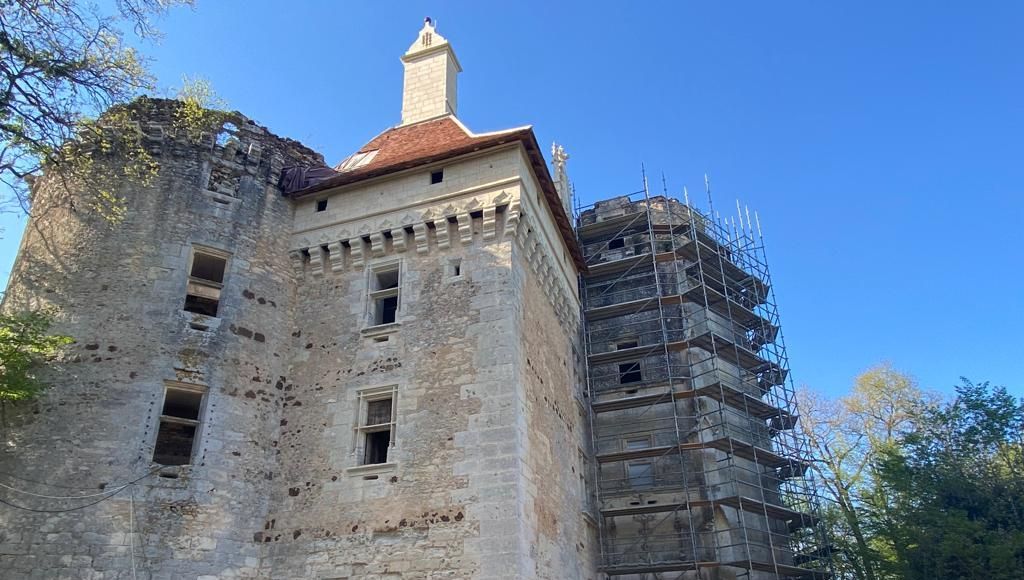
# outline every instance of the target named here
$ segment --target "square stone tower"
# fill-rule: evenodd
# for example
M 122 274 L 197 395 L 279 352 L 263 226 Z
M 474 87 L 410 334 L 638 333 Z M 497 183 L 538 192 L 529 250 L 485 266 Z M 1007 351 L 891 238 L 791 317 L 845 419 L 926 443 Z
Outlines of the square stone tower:
M 585 459 L 586 424 L 579 367 L 577 274 L 582 260 L 572 228 L 530 127 L 480 134 L 471 132 L 455 115 L 457 61 L 453 49 L 428 20 L 402 61 L 405 67 L 402 122 L 369 141 L 325 176 L 302 183 L 288 195 L 296 203 L 290 250 L 297 283 L 292 357 L 280 431 L 280 479 L 274 487 L 266 533 L 271 570 L 308 570 L 316 577 L 356 577 L 388 573 L 410 577 L 493 578 L 594 578 L 596 531 L 586 514 Z

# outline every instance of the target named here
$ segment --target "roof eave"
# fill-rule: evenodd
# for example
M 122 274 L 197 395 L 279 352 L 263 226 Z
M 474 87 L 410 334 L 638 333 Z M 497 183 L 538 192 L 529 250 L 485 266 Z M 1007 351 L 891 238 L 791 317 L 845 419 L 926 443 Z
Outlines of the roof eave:
M 473 143 L 446 151 L 441 154 L 417 158 L 412 160 L 367 171 L 356 170 L 338 175 L 306 188 L 287 194 L 289 198 L 297 199 L 317 193 L 382 177 L 414 168 L 437 163 L 466 155 L 516 142 L 522 143 L 549 210 L 578 271 L 584 274 L 587 270 L 586 263 L 580 249 L 570 220 L 565 212 L 535 135 L 531 127 L 527 126 L 483 138 L 483 142 Z

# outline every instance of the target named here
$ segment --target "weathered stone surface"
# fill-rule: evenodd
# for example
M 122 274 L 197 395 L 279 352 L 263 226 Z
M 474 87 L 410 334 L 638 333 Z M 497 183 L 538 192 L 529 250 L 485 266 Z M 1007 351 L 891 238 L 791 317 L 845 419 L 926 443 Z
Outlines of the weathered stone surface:
M 56 205 L 32 218 L 4 307 L 53 304 L 64 312 L 57 328 L 78 340 L 49 376 L 56 384 L 39 402 L 9 409 L 0 472 L 73 489 L 67 496 L 108 489 L 153 473 L 97 505 L 68 513 L 42 514 L 0 508 L 5 533 L 0 542 L 0 578 L 126 578 L 133 565 L 144 578 L 595 578 L 596 533 L 582 514 L 583 492 L 577 480 L 586 426 L 580 420 L 573 332 L 550 289 L 577 301 L 557 238 L 543 230 L 546 217 L 520 149 L 506 147 L 450 166 L 442 188 L 427 189 L 429 171 L 332 195 L 330 206 L 340 214 L 322 223 L 308 221 L 313 207 L 281 197 L 269 161 L 276 156 L 297 163 L 315 155 L 243 123 L 237 149 L 258 142 L 261 155 L 256 172 L 240 174 L 228 204 L 207 194 L 203 176 L 223 150 L 164 140 L 160 178 L 150 187 L 124 192 L 130 204 L 127 220 L 113 227 Z M 151 460 L 166 383 L 207 388 L 192 465 L 162 469 Z M 395 389 L 396 425 L 387 465 L 360 467 L 359 393 L 376 387 Z M 193 246 L 217 249 L 230 255 L 216 318 L 182 311 Z M 392 262 L 400 268 L 398 323 L 382 334 L 372 323 L 371 274 Z M 364 215 L 380 214 L 377 191 L 383 187 L 434 223 L 396 228 L 402 214 L 372 232 Z M 86 502 L 4 495 L 25 507 L 63 510 Z M 295 238 L 342 230 L 350 232 L 296 254 Z M 507 214 L 514 203 L 516 224 L 528 211 L 537 229 L 520 234 Z M 412 235 L 417 252 L 406 251 L 404 235 Z M 60 496 L 62 488 L 46 486 L 37 492 Z M 531 241 L 529 261 L 517 239 Z M 449 224 L 444 208 L 457 208 Z
M 114 226 L 81 209 L 79 192 L 64 195 L 56 175 L 40 179 L 31 218 L 3 305 L 6 310 L 52 305 L 61 309 L 56 329 L 77 339 L 66 355 L 44 373 L 54 386 L 37 401 L 4 408 L 0 476 L 3 499 L 38 512 L 0 506 L 0 578 L 165 579 L 429 579 L 594 579 L 596 573 L 597 532 L 584 514 L 587 492 L 581 480 L 589 438 L 581 401 L 576 270 L 522 141 L 500 142 L 467 154 L 293 200 L 278 188 L 283 166 L 323 166 L 322 157 L 235 114 L 221 133 L 190 141 L 173 129 L 173 101 L 143 100 L 132 106 L 161 174 L 150 185 L 124 184 L 127 218 Z M 406 124 L 454 111 L 457 62 L 445 41 L 426 26 L 408 56 L 403 118 Z M 182 466 L 161 465 L 153 458 L 168 388 L 189 397 L 202 394 L 193 450 Z M 227 261 L 222 283 L 191 276 L 195 251 Z M 378 447 L 381 422 L 369 422 L 369 404 L 390 398 L 393 422 L 389 445 Z M 185 311 L 188 294 L 216 302 L 215 316 Z M 174 441 L 189 442 L 179 421 Z

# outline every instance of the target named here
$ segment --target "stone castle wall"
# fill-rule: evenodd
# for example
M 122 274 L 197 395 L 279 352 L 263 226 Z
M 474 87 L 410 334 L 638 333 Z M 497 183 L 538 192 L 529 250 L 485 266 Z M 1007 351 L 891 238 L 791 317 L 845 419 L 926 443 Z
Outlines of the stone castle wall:
M 260 552 L 251 535 L 263 525 L 269 481 L 275 475 L 273 439 L 283 395 L 274 388 L 289 362 L 293 281 L 286 252 L 292 209 L 275 186 L 284 162 L 316 162 L 319 156 L 236 116 L 234 136 L 217 144 L 212 134 L 197 144 L 174 135 L 169 121 L 172 102 L 143 100 L 135 104 L 147 147 L 162 167 L 150 187 L 124 186 L 128 210 L 124 222 L 110 226 L 89 212 L 62 204 L 53 180 L 44 177 L 4 303 L 8 311 L 41 303 L 61 308 L 56 330 L 76 338 L 66 357 L 46 375 L 54 385 L 37 403 L 9 405 L 4 409 L 4 439 L 11 442 L 0 454 L 0 467 L 6 483 L 31 486 L 26 479 L 75 488 L 32 487 L 36 493 L 67 496 L 101 492 L 143 476 L 158 467 L 150 460 L 167 380 L 208 388 L 199 447 L 191 467 L 169 468 L 134 485 L 134 513 L 129 489 L 90 508 L 62 513 L 34 513 L 4 508 L 0 537 L 0 578 L 124 578 L 132 566 L 128 537 L 131 522 L 136 540 L 135 566 L 144 578 L 259 577 Z M 193 329 L 197 317 L 182 310 L 192 246 L 197 244 L 229 253 L 219 317 L 200 321 L 208 330 Z M 8 493 L 10 501 L 38 509 L 66 509 L 86 502 L 49 500 Z
M 62 309 L 57 329 L 77 341 L 47 376 L 56 385 L 37 402 L 6 407 L 2 427 L 7 445 L 0 457 L 1 482 L 30 486 L 29 480 L 98 492 L 149 475 L 96 506 L 64 513 L 36 513 L 0 507 L 0 578 L 129 578 L 135 567 L 138 578 L 323 578 L 594 578 L 595 531 L 582 514 L 584 493 L 578 480 L 583 432 L 573 360 L 575 289 L 564 282 L 565 253 L 554 245 L 521 151 L 508 148 L 449 164 L 442 187 L 427 188 L 430 168 L 354 188 L 328 198 L 328 212 L 316 213 L 314 200 L 287 200 L 276 186 L 283 165 L 323 163 L 318 155 L 236 116 L 231 137 L 211 135 L 198 145 L 175 135 L 167 123 L 170 101 L 145 101 L 139 125 L 162 170 L 150 187 L 125 189 L 128 211 L 125 221 L 112 227 L 85 212 L 46 206 L 46 179 L 9 286 L 5 309 L 49 303 Z M 164 390 L 171 383 L 207 390 L 196 452 L 191 466 L 161 468 L 151 460 Z M 218 315 L 210 317 L 182 311 L 193 247 L 213 249 L 229 255 Z M 396 423 L 387 465 L 360 465 L 360 395 L 394 391 Z M 396 323 L 383 331 L 369 322 L 371 277 L 376 268 L 393 264 L 400 265 L 400 306 Z M 26 507 L 57 510 L 84 502 L 3 495 Z M 35 487 L 35 492 L 56 496 L 61 488 Z

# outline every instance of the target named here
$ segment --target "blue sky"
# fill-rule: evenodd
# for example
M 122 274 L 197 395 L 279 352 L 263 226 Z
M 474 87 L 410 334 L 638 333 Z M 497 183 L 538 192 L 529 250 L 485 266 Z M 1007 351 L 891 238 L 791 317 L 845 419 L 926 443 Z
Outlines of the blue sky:
M 399 118 L 402 72 L 399 57 L 413 40 L 425 15 L 433 16 L 461 59 L 459 117 L 476 132 L 532 123 L 542 144 L 557 140 L 570 152 L 569 173 L 584 201 L 637 190 L 641 164 L 658 177 L 664 171 L 672 194 L 703 189 L 703 174 L 709 171 L 718 206 L 733 209 L 737 198 L 760 213 L 796 383 L 839 394 L 858 372 L 885 359 L 917 376 L 923 386 L 948 390 L 960 375 L 1007 385 L 1013 393 L 1024 394 L 1024 195 L 1024 34 L 1024 4 L 1009 2 L 584 2 L 292 2 L 198 0 L 196 8 L 177 10 L 162 20 L 163 43 L 143 47 L 162 86 L 170 93 L 184 75 L 206 77 L 229 105 L 278 133 L 301 140 L 335 163 Z M 5 277 L 17 247 L 22 222 L 7 216 L 0 246 L 0 271 Z

